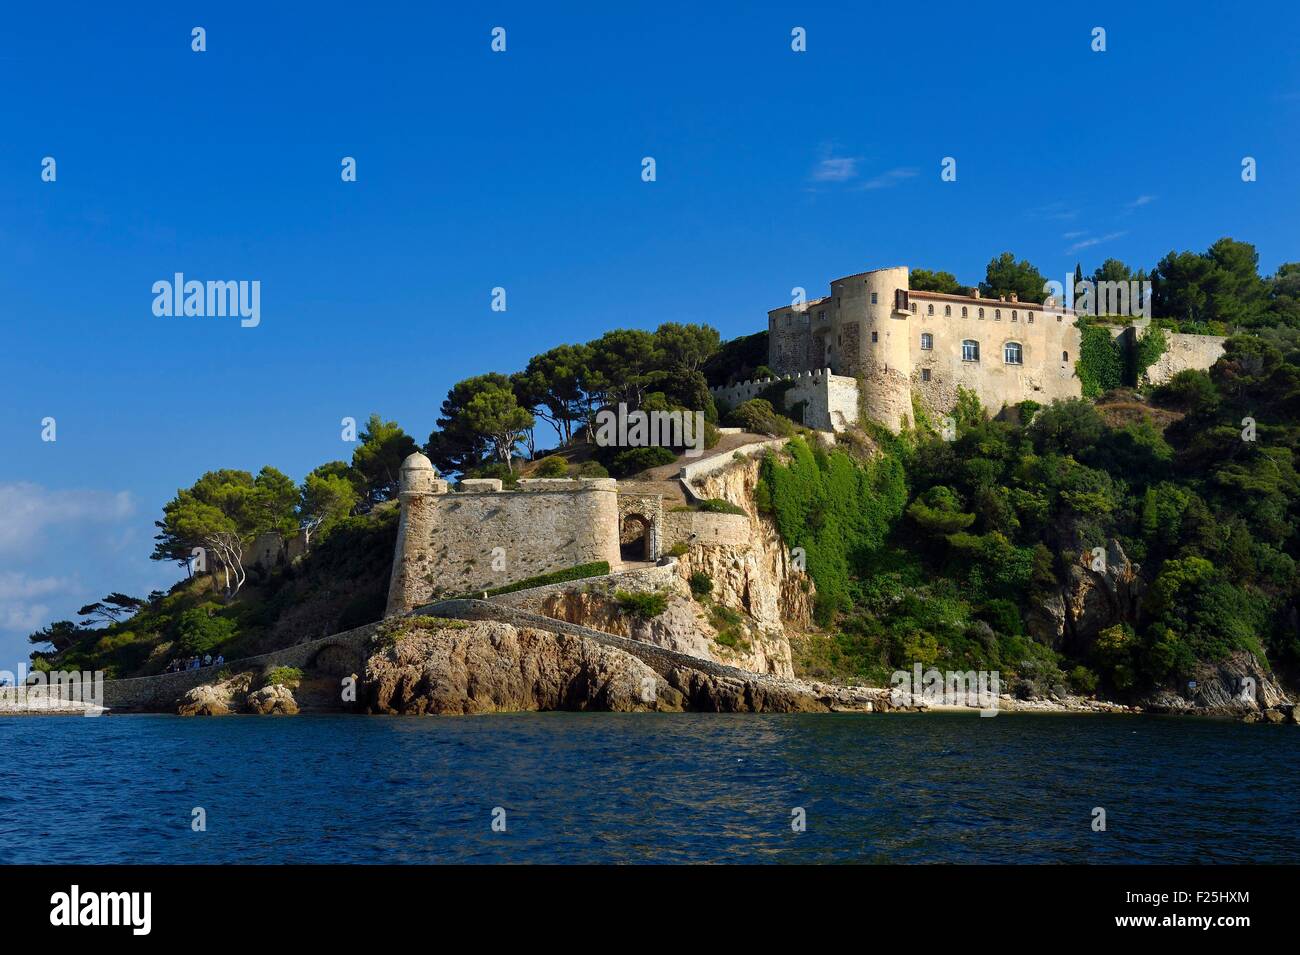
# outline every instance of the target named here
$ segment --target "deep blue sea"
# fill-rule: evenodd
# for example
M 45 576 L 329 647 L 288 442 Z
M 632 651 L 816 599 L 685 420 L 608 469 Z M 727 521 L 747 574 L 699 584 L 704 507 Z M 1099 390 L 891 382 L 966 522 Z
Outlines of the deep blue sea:
M 0 720 L 0 863 L 873 862 L 1300 862 L 1300 814 L 1294 788 L 1300 766 L 1300 727 L 1246 725 L 1197 719 L 1075 715 L 635 715 L 550 713 L 459 718 L 409 718 L 338 716 L 183 718 L 169 716 L 27 717 Z M 1106 809 L 1106 832 L 1092 831 L 1093 807 Z M 806 832 L 791 831 L 792 810 L 806 812 Z M 206 831 L 192 830 L 195 807 L 205 810 Z M 496 807 L 504 810 L 505 832 L 491 830 Z

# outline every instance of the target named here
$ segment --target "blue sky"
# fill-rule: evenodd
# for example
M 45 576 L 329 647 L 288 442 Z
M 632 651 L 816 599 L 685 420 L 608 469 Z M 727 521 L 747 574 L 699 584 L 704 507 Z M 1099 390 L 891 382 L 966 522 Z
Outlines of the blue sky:
M 176 568 L 148 561 L 154 521 L 166 499 L 210 468 L 277 466 L 298 479 L 318 463 L 351 455 L 338 422 L 378 410 L 424 442 L 448 386 L 473 373 L 516 370 L 535 352 L 620 326 L 650 327 L 667 320 L 711 322 L 727 337 L 756 331 L 796 285 L 820 295 L 831 278 L 893 263 L 948 270 L 973 283 L 993 255 L 1009 249 L 1059 280 L 1080 260 L 1088 272 L 1108 255 L 1149 267 L 1170 249 L 1203 249 L 1224 234 L 1257 244 L 1264 272 L 1300 257 L 1300 59 L 1293 55 L 1300 15 L 1294 5 L 1086 4 L 745 4 L 741 13 L 660 2 L 616 8 L 500 3 L 475 12 L 431 5 L 317 4 L 289 13 L 263 3 L 13 6 L 0 39 L 0 304 L 0 669 L 26 658 L 25 634 L 114 588 L 140 594 L 175 580 Z M 154 317 L 151 284 L 180 271 L 190 278 L 261 281 L 261 325 L 243 330 L 236 319 Z M 340 181 L 341 157 L 357 158 L 358 182 Z M 1257 158 L 1258 182 L 1241 182 L 1241 157 Z M 940 182 L 942 157 L 957 158 L 957 182 Z M 507 312 L 489 310 L 492 287 L 507 288 Z M 492 27 L 506 28 L 507 52 L 490 52 Z M 641 182 L 641 157 L 656 158 L 657 182 Z M 808 52 L 790 51 L 793 27 L 807 29 Z M 1091 52 L 1092 27 L 1107 29 L 1107 52 Z M 191 51 L 192 27 L 207 29 L 207 52 Z M 57 442 L 41 441 L 41 419 L 57 419 Z M 44 156 L 56 158 L 57 181 L 40 181 Z

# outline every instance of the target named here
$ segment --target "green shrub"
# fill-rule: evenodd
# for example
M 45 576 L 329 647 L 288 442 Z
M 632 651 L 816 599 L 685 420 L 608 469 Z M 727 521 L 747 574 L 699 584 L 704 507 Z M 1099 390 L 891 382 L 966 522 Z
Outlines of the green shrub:
M 696 509 L 703 512 L 740 515 L 745 517 L 746 511 L 742 508 L 721 498 L 710 498 L 698 502 Z
M 557 455 L 553 455 L 543 458 L 534 472 L 535 477 L 546 478 L 562 478 L 568 475 L 568 463 L 564 458 Z
M 574 566 L 563 570 L 532 577 L 504 586 L 488 590 L 488 596 L 501 595 L 532 588 L 592 577 L 609 575 L 611 568 L 607 561 L 597 561 Z
M 706 573 L 702 571 L 696 571 L 691 574 L 689 581 L 689 585 L 692 593 L 696 599 L 700 599 L 712 592 L 713 588 L 713 583 L 711 577 Z
M 263 687 L 276 685 L 285 687 L 291 690 L 300 686 L 303 676 L 302 671 L 298 668 L 286 666 L 279 666 L 271 669 L 265 674 L 262 683 Z
M 208 607 L 201 606 L 184 611 L 179 617 L 175 647 L 179 653 L 187 655 L 200 655 L 219 647 L 234 638 L 237 629 L 234 621 L 224 617 L 210 615 Z
M 1077 665 L 1067 675 L 1068 682 L 1073 690 L 1080 695 L 1089 695 L 1095 692 L 1099 681 L 1097 675 L 1083 665 Z
M 620 590 L 614 595 L 620 609 L 624 614 L 645 620 L 651 619 L 664 613 L 667 608 L 667 595 L 657 592 L 640 592 L 632 593 Z
M 793 422 L 776 412 L 771 402 L 760 397 L 743 402 L 729 413 L 727 423 L 734 427 L 740 427 L 750 432 L 781 437 L 793 434 L 794 428 Z
M 656 467 L 673 463 L 677 457 L 671 449 L 658 446 L 649 446 L 624 450 L 615 455 L 610 466 L 610 471 L 615 477 L 622 478 Z
M 606 478 L 610 476 L 608 470 L 598 461 L 590 460 L 582 463 L 579 467 L 578 472 L 578 477 L 599 478 Z

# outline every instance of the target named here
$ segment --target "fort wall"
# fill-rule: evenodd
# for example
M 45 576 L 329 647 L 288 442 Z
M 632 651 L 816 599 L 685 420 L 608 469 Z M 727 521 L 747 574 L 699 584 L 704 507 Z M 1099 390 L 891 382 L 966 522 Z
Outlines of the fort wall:
M 1164 332 L 1168 345 L 1165 352 L 1146 372 L 1151 384 L 1163 384 L 1179 372 L 1187 369 L 1208 370 L 1223 354 L 1226 337 L 1180 333 Z
M 386 615 L 401 613 L 442 597 L 488 590 L 589 562 L 606 561 L 613 567 L 620 563 L 619 516 L 616 482 L 610 479 L 546 480 L 521 480 L 517 491 L 501 491 L 499 481 L 465 481 L 460 492 L 451 491 L 423 455 L 413 454 L 403 463 L 399 529 Z

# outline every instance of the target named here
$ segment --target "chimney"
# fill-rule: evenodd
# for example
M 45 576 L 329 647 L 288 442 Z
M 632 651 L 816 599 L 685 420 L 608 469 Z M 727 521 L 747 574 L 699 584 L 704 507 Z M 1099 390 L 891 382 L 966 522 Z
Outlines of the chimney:
M 1010 295 L 1010 303 L 1018 303 L 1018 293 L 1012 292 Z
M 971 293 L 972 297 L 978 300 L 981 296 L 978 286 L 972 288 Z
M 999 295 L 999 301 L 1001 302 L 1005 302 L 1006 300 L 1006 296 L 1004 295 Z

